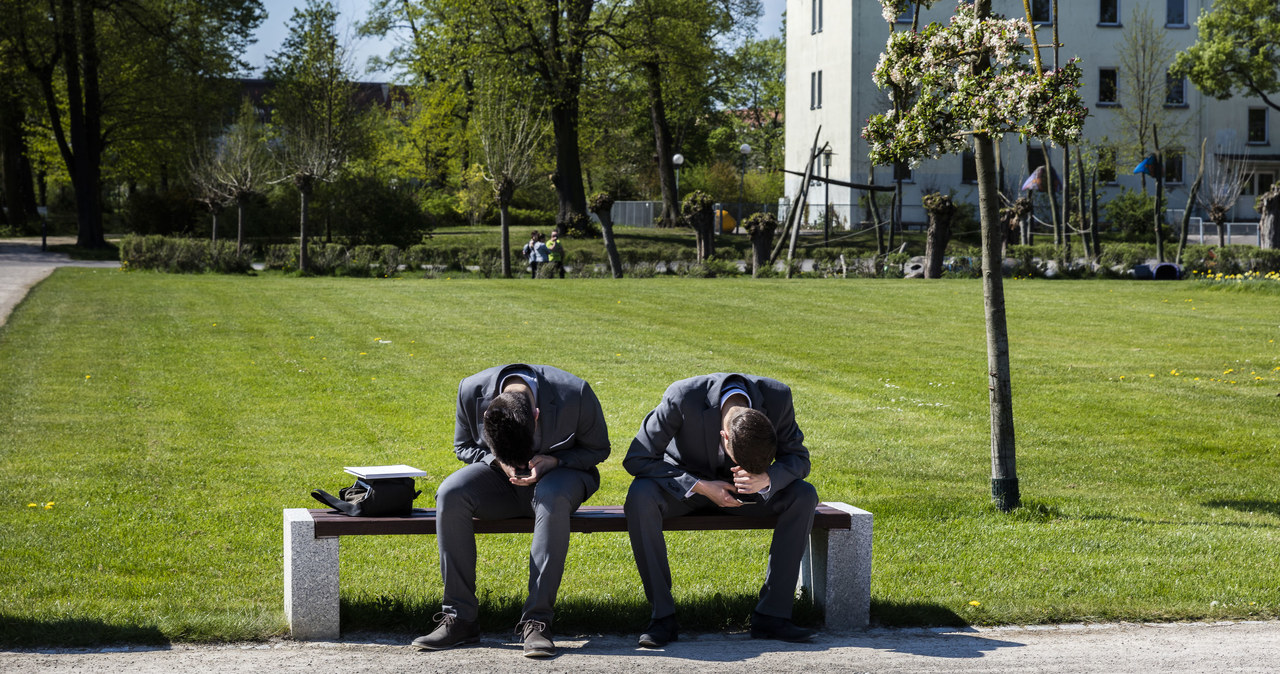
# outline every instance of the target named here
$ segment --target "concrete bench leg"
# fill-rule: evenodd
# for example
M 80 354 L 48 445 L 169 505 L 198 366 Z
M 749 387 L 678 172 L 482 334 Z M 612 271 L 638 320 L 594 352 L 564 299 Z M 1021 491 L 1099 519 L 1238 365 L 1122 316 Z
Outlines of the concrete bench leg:
M 834 530 L 816 529 L 811 533 L 809 546 L 802 563 L 800 585 L 811 593 L 816 605 L 824 610 L 827 630 L 844 631 L 865 628 L 869 623 L 873 516 L 870 512 L 841 503 L 827 503 L 831 506 L 851 514 L 852 526 L 850 530 Z
M 337 537 L 316 539 L 314 522 L 307 509 L 284 509 L 284 608 L 293 638 L 301 640 L 336 640 L 339 636 L 339 541 Z

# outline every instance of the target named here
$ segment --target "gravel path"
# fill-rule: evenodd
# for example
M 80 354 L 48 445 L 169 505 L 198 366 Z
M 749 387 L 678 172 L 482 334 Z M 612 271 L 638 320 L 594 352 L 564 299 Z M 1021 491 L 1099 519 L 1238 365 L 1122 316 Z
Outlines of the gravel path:
M 479 646 L 440 652 L 418 652 L 404 645 L 406 638 L 374 635 L 352 635 L 342 642 L 306 643 L 281 640 L 266 643 L 207 646 L 181 645 L 159 648 L 56 649 L 0 651 L 0 670 L 8 674 L 78 671 L 166 674 L 183 671 L 252 672 L 500 672 L 735 672 L 911 672 L 915 673 L 1020 672 L 1280 672 L 1280 622 L 1240 622 L 1236 623 L 1116 624 L 1002 628 L 874 629 L 849 635 L 823 634 L 807 645 L 753 640 L 741 635 L 690 635 L 662 650 L 639 650 L 632 636 L 592 636 L 557 639 L 560 655 L 547 661 L 523 659 L 518 646 L 507 634 L 486 634 Z

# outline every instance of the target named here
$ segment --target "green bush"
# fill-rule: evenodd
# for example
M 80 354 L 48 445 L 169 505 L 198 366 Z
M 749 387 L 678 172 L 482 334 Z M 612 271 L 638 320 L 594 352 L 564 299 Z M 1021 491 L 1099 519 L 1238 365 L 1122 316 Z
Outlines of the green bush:
M 1127 269 L 1156 257 L 1154 244 L 1118 243 L 1103 244 L 1098 260 L 1099 264 L 1105 267 L 1111 267 L 1119 265 Z
M 156 235 L 144 236 L 130 235 L 123 238 L 119 243 L 120 259 L 123 267 L 129 270 L 147 269 L 171 273 L 195 273 L 199 272 L 246 273 L 251 271 L 251 248 L 247 246 L 238 249 L 233 241 L 220 241 L 215 243 L 203 239 L 175 238 Z

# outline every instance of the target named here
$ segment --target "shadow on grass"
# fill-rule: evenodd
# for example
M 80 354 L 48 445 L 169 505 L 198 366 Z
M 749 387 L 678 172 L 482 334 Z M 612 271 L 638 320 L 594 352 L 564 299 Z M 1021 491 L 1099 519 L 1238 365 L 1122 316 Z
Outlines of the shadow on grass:
M 0 646 L 23 648 L 72 648 L 91 647 L 123 643 L 156 646 L 167 648 L 171 642 L 157 627 L 146 625 L 113 624 L 91 619 L 37 620 L 0 615 Z
M 1205 502 L 1204 505 L 1208 507 L 1233 509 L 1234 510 L 1251 514 L 1259 512 L 1269 514 L 1273 516 L 1280 517 L 1280 502 L 1251 499 L 1245 500 L 1213 500 Z
M 873 597 L 870 608 L 872 619 L 878 625 L 888 627 L 968 627 L 968 621 L 950 609 L 942 605 L 924 602 L 901 602 L 885 600 L 878 600 Z
M 384 596 L 359 596 L 340 600 L 341 624 L 344 631 L 361 632 L 369 631 L 419 635 L 429 633 L 435 624 L 434 617 L 440 610 L 439 597 L 403 598 Z M 647 603 L 631 601 L 606 601 L 578 599 L 562 600 L 556 602 L 554 630 L 557 634 L 639 634 L 648 624 L 651 610 Z M 759 599 L 753 594 L 717 594 L 696 600 L 678 603 L 677 615 L 682 631 L 693 633 L 724 632 L 740 632 L 748 630 L 751 613 Z M 495 633 L 514 630 L 522 611 L 521 599 L 491 595 L 481 590 L 479 623 L 482 632 Z M 821 627 L 823 613 L 808 599 L 802 596 L 794 604 L 793 621 L 802 626 Z

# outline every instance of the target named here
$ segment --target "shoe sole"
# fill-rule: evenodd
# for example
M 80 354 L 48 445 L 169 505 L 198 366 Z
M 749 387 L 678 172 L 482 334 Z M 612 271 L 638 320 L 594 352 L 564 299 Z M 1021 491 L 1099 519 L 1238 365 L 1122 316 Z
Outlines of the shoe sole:
M 650 638 L 648 639 L 642 637 L 639 641 L 639 646 L 647 648 L 661 648 L 674 641 L 678 641 L 678 639 L 672 639 L 671 642 L 665 642 Z
M 556 653 L 554 649 L 549 650 L 545 649 L 534 649 L 532 650 L 525 650 L 523 653 L 524 657 L 531 658 L 542 658 L 553 657 Z
M 419 644 L 415 643 L 410 645 L 420 651 L 434 651 L 447 650 L 461 646 L 479 643 L 481 637 L 477 637 L 464 639 L 453 644 L 445 646 L 436 646 L 424 644 Z

